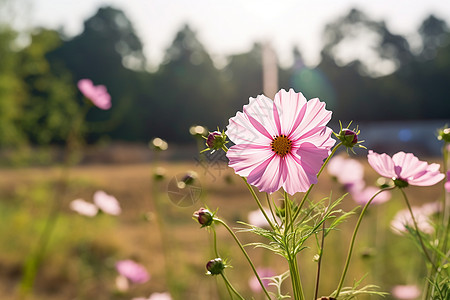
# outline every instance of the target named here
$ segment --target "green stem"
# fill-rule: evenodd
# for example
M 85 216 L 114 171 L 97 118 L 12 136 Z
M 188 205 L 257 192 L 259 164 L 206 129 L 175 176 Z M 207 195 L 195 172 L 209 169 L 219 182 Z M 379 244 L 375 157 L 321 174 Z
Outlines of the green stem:
M 220 257 L 218 253 L 217 246 L 217 236 L 215 228 L 212 226 L 211 226 L 213 233 L 213 243 L 214 253 L 216 257 Z
M 423 252 L 429 262 L 435 271 L 438 271 L 438 269 L 435 265 L 433 261 L 429 255 L 428 251 L 427 251 L 422 238 L 421 233 L 419 229 L 415 218 L 411 207 L 407 197 L 405 193 L 401 187 L 400 190 L 401 191 L 404 198 L 414 224 L 415 229 L 417 233 L 418 238 Z
M 315 184 L 311 184 L 311 185 L 307 191 L 304 195 L 294 215 L 293 220 L 295 221 L 300 213 L 303 206 L 307 198 Z M 342 142 L 341 142 L 335 146 L 332 151 L 323 164 L 320 169 L 317 175 L 317 179 L 320 176 L 323 171 L 325 167 L 328 163 L 332 156 L 336 153 L 337 149 L 341 147 L 342 146 Z
M 322 230 L 321 243 L 319 251 L 319 258 L 317 268 L 316 277 L 315 290 L 314 299 L 317 299 L 318 297 L 319 286 L 321 267 L 322 257 L 323 253 L 325 236 L 325 220 L 322 225 Z
M 271 226 L 272 230 L 276 231 L 277 230 L 271 219 L 269 218 L 264 209 L 259 199 L 251 185 L 248 183 L 246 178 L 245 177 L 241 177 L 244 181 L 246 185 L 256 202 L 259 208 L 266 219 L 269 225 Z
M 271 299 L 269 294 L 264 285 L 261 279 L 258 274 L 254 265 L 244 248 L 235 234 L 231 229 L 225 222 L 218 218 L 214 218 L 214 220 L 218 222 L 224 226 L 233 238 L 246 258 L 250 265 L 256 277 L 262 288 L 268 299 Z
M 237 295 L 239 299 L 245 300 L 246 299 L 242 297 L 239 293 L 231 284 L 228 279 L 222 271 L 221 275 L 224 280 L 225 283 L 227 287 Z
M 276 214 L 275 216 L 274 210 L 272 206 L 272 204 L 268 194 L 266 192 L 265 196 L 266 194 L 266 199 L 272 216 L 274 223 L 278 226 L 276 227 L 280 227 L 280 226 L 277 221 Z
M 450 229 L 450 211 L 449 207 L 450 203 L 450 198 L 449 193 L 447 193 L 444 185 L 442 209 L 442 227 L 440 228 L 445 228 L 444 233 L 444 239 L 443 239 L 441 251 L 445 253 L 447 248 L 448 240 L 448 233 Z M 443 169 L 445 177 L 448 181 L 447 175 L 448 165 L 449 152 L 447 149 L 448 149 L 449 143 L 445 142 L 443 148 Z
M 374 194 L 372 197 L 366 204 L 361 212 L 357 222 L 352 236 L 350 245 L 347 257 L 342 275 L 337 289 L 335 298 L 338 298 L 340 292 L 342 288 L 344 280 L 346 276 L 348 269 L 353 250 L 354 245 L 359 227 L 362 221 L 364 215 L 368 207 L 375 197 L 384 191 L 391 190 L 395 188 L 395 186 L 383 189 Z
M 294 295 L 295 300 L 304 299 L 300 276 L 297 263 L 296 254 L 291 255 L 290 249 L 287 249 L 288 259 L 289 267 L 290 269 L 291 279 Z M 285 228 L 284 235 L 285 243 L 287 248 L 292 244 L 293 248 L 295 248 L 295 243 L 287 243 L 289 239 L 295 241 L 295 236 L 292 239 L 288 238 L 289 232 L 289 228 L 291 228 L 292 232 L 291 234 L 295 235 L 295 233 L 293 230 L 293 223 L 291 207 L 292 207 L 291 202 L 286 191 L 284 193 L 285 217 Z
M 86 105 L 83 109 L 78 112 L 73 121 L 73 125 L 66 138 L 65 155 L 60 179 L 54 195 L 53 203 L 42 232 L 37 243 L 37 247 L 25 264 L 22 278 L 20 284 L 21 296 L 24 297 L 32 290 L 37 273 L 46 251 L 58 219 L 61 208 L 61 200 L 66 191 L 68 185 L 70 168 L 78 161 L 74 158 L 79 152 L 83 135 L 82 128 L 83 122 L 90 106 Z

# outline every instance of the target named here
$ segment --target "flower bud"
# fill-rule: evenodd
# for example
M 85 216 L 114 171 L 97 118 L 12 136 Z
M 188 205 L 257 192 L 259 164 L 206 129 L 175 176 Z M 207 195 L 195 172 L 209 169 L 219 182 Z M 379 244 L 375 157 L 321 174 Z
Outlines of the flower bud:
M 334 133 L 333 133 L 341 142 L 347 149 L 351 149 L 352 152 L 354 152 L 353 148 L 356 146 L 362 148 L 366 148 L 360 144 L 364 141 L 359 141 L 358 138 L 360 131 L 356 128 L 352 130 L 348 128 L 350 126 L 351 122 L 348 124 L 347 128 L 343 128 L 341 123 L 340 126 L 340 130 L 338 134 Z
M 218 275 L 222 273 L 225 268 L 225 265 L 221 258 L 218 258 L 211 260 L 206 264 L 207 274 L 208 275 Z
M 347 142 L 348 141 L 352 146 L 355 145 L 358 141 L 358 137 L 356 132 L 352 130 L 348 129 L 343 129 L 344 136 Z
M 210 210 L 204 208 L 200 208 L 198 211 L 194 212 L 193 217 L 197 219 L 198 223 L 202 225 L 202 227 L 204 227 L 212 225 L 214 216 L 214 214 L 209 211 Z
M 227 142 L 227 140 L 226 142 L 227 137 L 224 132 L 216 131 L 209 133 L 207 138 L 206 139 L 207 150 L 213 150 L 213 151 L 222 149 Z

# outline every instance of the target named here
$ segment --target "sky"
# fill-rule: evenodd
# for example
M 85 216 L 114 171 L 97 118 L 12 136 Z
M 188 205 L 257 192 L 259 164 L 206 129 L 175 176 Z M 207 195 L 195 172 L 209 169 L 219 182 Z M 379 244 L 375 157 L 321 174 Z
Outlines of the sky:
M 18 0 L 27 3 L 22 20 L 27 27 L 40 26 L 57 29 L 62 27 L 65 33 L 71 36 L 81 33 L 84 20 L 94 15 L 99 7 L 108 5 L 123 10 L 132 23 L 144 46 L 144 52 L 150 64 L 156 66 L 162 61 L 165 50 L 170 46 L 178 30 L 186 23 L 197 32 L 197 37 L 220 66 L 227 55 L 249 51 L 255 41 L 270 42 L 277 53 L 281 64 L 288 65 L 291 61 L 292 46 L 298 46 L 307 64 L 314 65 L 319 62 L 322 43 L 322 34 L 325 24 L 347 14 L 352 7 L 358 8 L 377 21 L 385 20 L 388 27 L 393 33 L 402 34 L 413 39 L 422 21 L 432 13 L 450 23 L 450 1 L 442 0 L 317 0 L 313 1 L 295 0 L 75 0 Z

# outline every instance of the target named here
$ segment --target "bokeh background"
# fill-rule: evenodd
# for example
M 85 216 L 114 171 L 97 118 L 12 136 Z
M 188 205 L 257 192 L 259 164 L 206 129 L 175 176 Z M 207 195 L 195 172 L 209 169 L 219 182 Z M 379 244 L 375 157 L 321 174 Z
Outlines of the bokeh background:
M 45 253 L 30 299 L 125 299 L 170 290 L 175 299 L 218 299 L 214 279 L 204 276 L 204 265 L 211 255 L 209 235 L 190 219 L 192 212 L 205 203 L 217 208 L 234 225 L 236 220 L 246 221 L 248 211 L 256 208 L 239 180 L 227 169 L 224 157 L 198 156 L 200 140 L 188 132 L 192 125 L 200 125 L 212 130 L 225 128 L 229 119 L 253 97 L 263 93 L 272 97 L 279 88 L 299 90 L 309 99 L 319 97 L 333 113 L 331 128 L 338 131 L 340 123 L 358 125 L 367 148 L 391 154 L 403 150 L 439 162 L 442 146 L 436 139 L 436 131 L 450 121 L 450 3 L 443 1 L 304 1 L 108 0 L 57 1 L 53 0 L 0 0 L 0 225 L 0 299 L 19 299 L 18 292 L 26 259 L 36 246 L 54 202 L 59 202 L 59 217 Z M 68 136 L 84 102 L 75 84 L 84 77 L 107 87 L 112 99 L 112 109 L 105 111 L 93 108 L 87 113 L 83 149 L 63 191 L 57 189 Z M 357 263 L 355 278 L 375 269 L 371 279 L 388 290 L 396 284 L 416 281 L 415 276 L 402 274 L 397 266 L 388 262 L 393 254 L 391 235 L 384 233 L 377 241 L 368 239 L 361 249 L 381 247 L 375 252 L 384 254 Z M 123 213 L 118 218 L 104 215 L 91 219 L 79 216 L 69 209 L 70 201 L 77 198 L 91 199 L 95 190 L 104 190 L 116 196 L 123 207 Z M 178 207 L 169 201 L 167 191 L 171 179 L 190 170 L 197 172 L 202 194 L 192 207 Z M 131 257 L 144 264 L 152 275 L 150 282 L 119 293 L 115 284 L 115 261 Z M 250 273 L 242 257 L 232 257 L 233 272 L 239 288 L 250 293 L 247 284 Z M 400 205 L 392 201 L 379 211 L 383 220 L 367 230 L 383 231 Z M 437 199 L 439 190 L 415 192 L 413 202 L 418 204 Z M 147 143 L 157 136 L 169 142 L 169 149 L 157 155 Z M 326 180 L 313 197 L 327 197 L 331 187 L 339 192 L 339 186 Z M 324 293 L 332 291 L 340 268 L 330 271 L 330 283 L 324 283 Z M 222 232 L 224 253 L 237 253 L 226 233 Z M 272 261 L 258 249 L 254 254 L 261 264 L 269 265 Z M 153 175 L 157 167 L 165 167 L 165 178 L 155 182 Z M 347 250 L 340 241 L 337 237 L 336 260 Z M 419 262 L 408 265 L 418 276 L 424 271 Z M 408 242 L 397 246 L 403 257 L 408 254 Z M 368 182 L 376 182 L 375 174 L 367 167 Z M 358 156 L 363 162 L 366 151 L 360 150 Z M 408 266 L 406 261 L 397 260 L 397 265 Z

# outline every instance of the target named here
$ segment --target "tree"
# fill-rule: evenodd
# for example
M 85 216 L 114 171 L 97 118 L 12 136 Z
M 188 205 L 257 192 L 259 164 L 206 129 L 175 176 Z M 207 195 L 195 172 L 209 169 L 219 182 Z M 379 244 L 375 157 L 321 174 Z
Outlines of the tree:
M 27 135 L 29 141 L 36 144 L 47 145 L 51 143 L 61 143 L 65 141 L 72 126 L 71 122 L 77 113 L 79 108 L 76 101 L 76 92 L 72 80 L 71 74 L 67 70 L 62 69 L 57 73 L 52 72 L 45 55 L 57 47 L 62 43 L 58 33 L 54 31 L 41 29 L 31 36 L 31 43 L 17 54 L 20 56 L 20 69 L 17 70 L 26 86 L 27 96 L 24 102 L 22 115 L 20 121 L 20 126 Z
M 142 93 L 143 84 L 141 84 L 142 76 L 145 60 L 142 50 L 142 44 L 137 36 L 131 23 L 122 11 L 109 7 L 104 7 L 99 9 L 95 15 L 85 21 L 83 32 L 79 35 L 61 45 L 48 56 L 54 70 L 65 66 L 73 73 L 74 85 L 79 79 L 90 78 L 96 84 L 105 84 L 112 98 L 112 108 L 108 112 L 95 109 L 90 110 L 87 119 L 98 124 L 90 128 L 98 133 L 91 133 L 90 138 L 94 139 L 108 131 L 111 135 L 121 139 L 135 139 L 132 128 L 125 120 L 132 120 L 134 110 L 139 109 L 135 103 L 137 96 Z
M 172 45 L 167 49 L 164 61 L 159 70 L 155 75 L 155 91 L 151 96 L 151 106 L 159 113 L 146 126 L 146 128 L 161 128 L 160 124 L 165 124 L 164 129 L 159 135 L 171 140 L 186 142 L 190 140 L 188 133 L 189 127 L 195 124 L 203 125 L 213 130 L 219 125 L 223 125 L 227 118 L 227 111 L 229 111 L 228 94 L 224 79 L 215 67 L 209 55 L 196 36 L 195 32 L 186 24 L 176 35 Z
M 16 33 L 8 27 L 4 26 L 0 28 L 0 55 L 2 62 L 0 66 L 0 146 L 16 146 L 27 141 L 25 134 L 20 126 L 20 122 L 24 103 L 26 96 L 24 83 L 17 72 L 19 68 L 19 57 L 16 51 L 12 50 L 15 46 Z

